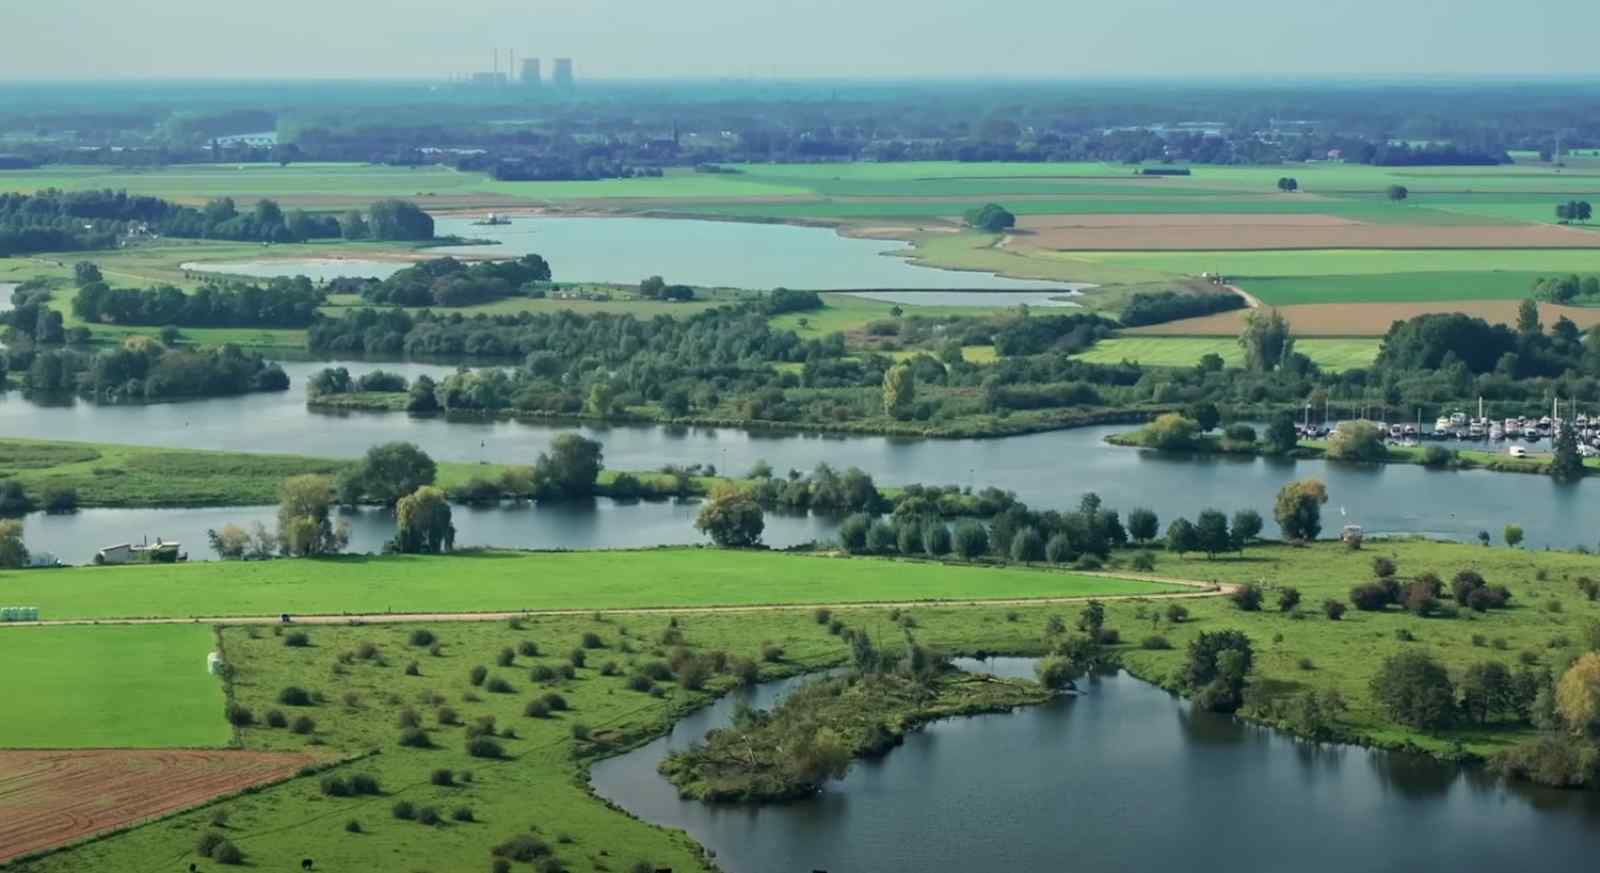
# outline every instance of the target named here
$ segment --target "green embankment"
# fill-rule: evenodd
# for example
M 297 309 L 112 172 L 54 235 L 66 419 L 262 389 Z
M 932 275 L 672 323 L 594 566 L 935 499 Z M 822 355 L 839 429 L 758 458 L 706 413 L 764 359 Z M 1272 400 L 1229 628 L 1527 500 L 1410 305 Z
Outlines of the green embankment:
M 1052 570 L 1016 567 L 990 568 L 911 561 L 805 556 L 761 551 L 675 548 L 654 550 L 534 553 L 489 551 L 440 556 L 421 555 L 101 567 L 0 572 L 0 586 L 16 604 L 40 607 L 42 619 L 255 616 L 279 614 L 403 613 L 738 606 L 958 599 L 1048 598 L 1162 594 L 1188 590 L 1182 586 Z
M 1236 340 L 1225 337 L 1157 337 L 1129 336 L 1102 340 L 1086 351 L 1073 356 L 1092 363 L 1112 364 L 1131 361 L 1147 366 L 1188 367 L 1197 365 L 1205 354 L 1219 354 L 1228 367 L 1242 367 L 1244 355 Z M 1331 372 L 1370 366 L 1377 356 L 1380 342 L 1376 339 L 1329 339 L 1307 338 L 1295 340 L 1295 350 L 1309 357 L 1320 367 Z

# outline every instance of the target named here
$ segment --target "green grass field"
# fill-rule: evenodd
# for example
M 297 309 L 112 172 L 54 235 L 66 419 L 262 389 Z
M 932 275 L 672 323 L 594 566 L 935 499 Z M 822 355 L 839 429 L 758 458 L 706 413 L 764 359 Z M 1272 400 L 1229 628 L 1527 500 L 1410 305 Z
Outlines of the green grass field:
M 197 747 L 226 745 L 232 732 L 221 716 L 224 704 L 223 682 L 207 673 L 206 655 L 217 647 L 211 626 L 165 625 L 155 626 L 13 628 L 0 630 L 0 663 L 5 665 L 8 686 L 6 716 L 0 719 L 0 748 Z M 17 595 L 9 586 L 0 586 L 0 600 Z
M 1163 593 L 1178 589 L 1160 584 L 1039 569 L 986 569 L 930 563 L 796 556 L 777 553 L 677 548 L 656 550 L 559 553 L 482 552 L 443 556 L 342 557 L 337 559 L 117 567 L 92 567 L 0 573 L 0 585 L 18 605 L 38 606 L 44 619 L 274 615 L 279 613 L 450 612 L 818 603 L 969 598 L 1030 598 Z
M 1561 272 L 1552 270 L 1546 273 L 1505 271 L 1403 272 L 1356 275 L 1342 275 L 1239 279 L 1239 285 L 1268 305 L 1289 305 L 1313 303 L 1367 303 L 1522 299 L 1527 297 L 1535 279 Z
M 1102 340 L 1087 351 L 1073 357 L 1093 363 L 1113 364 L 1128 360 L 1151 366 L 1185 367 L 1197 365 L 1204 355 L 1214 353 L 1220 355 L 1228 366 L 1242 366 L 1243 354 L 1235 340 L 1223 337 L 1123 337 Z M 1368 367 L 1376 357 L 1380 343 L 1375 339 L 1324 339 L 1309 338 L 1296 340 L 1295 350 L 1308 356 L 1322 368 L 1332 371 Z
M 891 312 L 897 304 L 844 293 L 822 293 L 821 297 L 824 304 L 823 309 L 788 313 L 772 317 L 769 321 L 775 329 L 794 331 L 803 338 L 818 338 L 834 332 L 863 330 L 870 322 L 893 317 Z M 908 306 L 901 307 L 905 315 L 944 316 L 976 316 L 993 314 L 1002 307 Z

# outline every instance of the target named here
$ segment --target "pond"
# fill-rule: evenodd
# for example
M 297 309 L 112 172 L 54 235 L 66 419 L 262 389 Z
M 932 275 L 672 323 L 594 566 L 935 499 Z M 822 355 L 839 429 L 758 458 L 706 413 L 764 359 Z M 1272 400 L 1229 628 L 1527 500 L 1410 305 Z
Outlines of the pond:
M 920 266 L 905 257 L 913 252 L 909 243 L 845 237 L 828 228 L 755 223 L 650 218 L 515 217 L 509 226 L 479 226 L 464 218 L 438 218 L 436 234 L 495 240 L 498 244 L 427 249 L 427 256 L 470 255 L 510 258 L 537 252 L 550 262 L 556 281 L 634 284 L 651 275 L 661 275 L 669 282 L 701 286 L 761 289 L 784 287 L 823 290 L 928 288 L 1066 292 L 1084 286 L 1058 282 L 1012 279 L 979 272 L 955 272 Z M 265 258 L 231 263 L 185 264 L 185 268 L 261 277 L 305 274 L 315 279 L 342 276 L 387 276 L 408 264 L 356 259 L 284 260 Z
M 708 543 L 707 538 L 692 527 L 701 505 L 698 500 L 622 501 L 603 498 L 547 504 L 521 502 L 482 506 L 453 506 L 457 547 L 486 546 L 524 549 L 608 549 Z M 91 564 L 97 549 L 120 543 L 161 540 L 180 543 L 191 560 L 215 560 L 206 533 L 232 523 L 251 531 L 257 522 L 276 530 L 276 508 L 271 505 L 177 509 L 86 509 L 70 514 L 33 513 L 23 517 L 24 539 L 32 553 L 46 553 L 67 564 Z M 839 521 L 814 515 L 767 513 L 764 543 L 780 549 L 834 536 Z M 393 511 L 374 507 L 339 512 L 334 519 L 350 522 L 350 552 L 380 552 L 396 531 Z
M 970 873 L 974 871 L 1070 871 L 1193 870 L 1263 871 L 1572 870 L 1587 869 L 1600 842 L 1600 793 L 1507 788 L 1478 771 L 1353 747 L 1309 745 L 1273 731 L 1193 710 L 1184 702 L 1122 673 L 1089 682 L 1085 694 L 1017 712 L 941 721 L 915 733 L 881 760 L 855 763 L 847 777 L 799 803 L 761 806 L 715 805 L 683 800 L 655 768 L 661 759 L 731 721 L 736 695 L 678 721 L 669 736 L 593 766 L 591 784 L 596 793 L 651 824 L 687 830 L 730 873 L 778 873 L 816 870 L 891 873 Z M 768 708 L 804 679 L 765 684 L 742 695 L 751 705 Z M 1008 658 L 958 664 L 1004 675 L 1031 675 L 1031 660 Z

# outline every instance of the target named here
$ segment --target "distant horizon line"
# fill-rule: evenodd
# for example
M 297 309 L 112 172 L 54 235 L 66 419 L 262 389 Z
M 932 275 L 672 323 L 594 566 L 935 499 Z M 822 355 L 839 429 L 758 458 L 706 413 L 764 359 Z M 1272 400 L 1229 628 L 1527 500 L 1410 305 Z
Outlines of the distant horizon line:
M 1093 84 L 1246 85 L 1266 91 L 1294 84 L 1476 83 L 1497 84 L 1534 83 L 1600 83 L 1600 73 L 1473 72 L 1293 73 L 1217 73 L 1195 74 L 1166 73 L 1068 74 L 998 74 L 963 76 L 945 74 L 909 74 L 900 76 L 823 74 L 819 75 L 691 74 L 672 76 L 641 76 L 586 74 L 579 67 L 575 80 L 580 88 L 585 85 L 738 84 L 809 85 L 914 85 Z M 318 83 L 472 85 L 462 77 L 493 71 L 470 70 L 429 75 L 395 74 L 346 75 L 134 76 L 0 78 L 0 87 L 75 85 L 313 84 Z M 506 74 L 506 88 L 523 87 L 517 76 Z M 545 76 L 540 83 L 553 86 L 552 77 Z

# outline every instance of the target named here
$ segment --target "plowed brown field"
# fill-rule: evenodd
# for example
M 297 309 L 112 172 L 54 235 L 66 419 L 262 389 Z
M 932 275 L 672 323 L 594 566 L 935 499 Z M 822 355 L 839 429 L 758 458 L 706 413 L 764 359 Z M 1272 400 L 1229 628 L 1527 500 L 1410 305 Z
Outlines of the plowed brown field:
M 1393 322 L 1429 313 L 1459 312 L 1482 318 L 1491 323 L 1516 324 L 1520 300 L 1495 301 L 1469 300 L 1449 302 L 1307 304 L 1276 307 L 1290 324 L 1293 335 L 1305 337 L 1350 337 L 1383 336 Z M 1241 332 L 1246 310 L 1235 311 L 1126 330 L 1124 334 L 1155 336 L 1235 336 Z M 1584 331 L 1600 324 L 1600 308 L 1582 308 L 1540 303 L 1541 320 L 1547 328 L 1564 315 Z
M 1018 231 L 1010 245 L 1025 248 L 1084 251 L 1145 250 L 1383 249 L 1492 248 L 1600 248 L 1600 234 L 1570 227 L 1527 224 L 1440 225 L 1372 224 L 1319 214 L 1094 214 L 1025 216 L 1018 219 Z
M 141 750 L 101 750 L 0 751 L 0 862 L 192 806 L 264 782 L 287 777 L 316 759 L 308 755 L 235 751 Z

